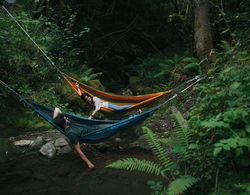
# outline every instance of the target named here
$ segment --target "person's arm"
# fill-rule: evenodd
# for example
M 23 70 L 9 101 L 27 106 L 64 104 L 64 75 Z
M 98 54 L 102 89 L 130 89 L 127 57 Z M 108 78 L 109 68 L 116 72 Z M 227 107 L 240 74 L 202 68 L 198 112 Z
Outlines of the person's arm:
M 82 160 L 86 163 L 89 168 L 94 168 L 95 166 L 94 165 L 86 156 L 82 151 L 80 147 L 79 141 L 78 143 L 74 145 L 74 148 L 77 153 Z
M 97 112 L 100 110 L 100 107 L 96 107 L 95 109 L 89 117 L 89 119 L 93 119 L 92 118 L 96 113 Z
M 54 120 L 58 115 L 62 113 L 60 109 L 56 107 L 54 110 L 53 117 Z
M 77 83 L 75 84 L 77 88 L 77 92 L 79 96 L 82 96 L 82 91 L 80 90 L 79 83 Z

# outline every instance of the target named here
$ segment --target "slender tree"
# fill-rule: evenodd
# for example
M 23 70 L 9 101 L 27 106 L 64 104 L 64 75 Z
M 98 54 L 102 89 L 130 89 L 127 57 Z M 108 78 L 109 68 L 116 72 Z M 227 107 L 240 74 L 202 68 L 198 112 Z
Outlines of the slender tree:
M 211 56 L 211 52 L 213 48 L 213 44 L 210 26 L 209 19 L 209 11 L 208 0 L 193 0 L 195 8 L 194 9 L 195 20 L 194 23 L 194 33 L 195 43 L 197 55 L 200 60 L 207 63 Z

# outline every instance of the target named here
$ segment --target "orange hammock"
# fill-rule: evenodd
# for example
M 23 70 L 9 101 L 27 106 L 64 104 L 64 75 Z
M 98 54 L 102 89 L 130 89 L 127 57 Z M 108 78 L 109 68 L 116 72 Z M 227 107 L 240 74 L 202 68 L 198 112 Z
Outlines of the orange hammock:
M 62 73 L 62 74 L 65 79 L 70 85 L 73 90 L 78 93 L 76 85 L 77 82 L 79 85 L 79 87 L 82 92 L 82 93 L 86 93 L 93 97 L 94 96 L 100 98 L 103 102 L 107 102 L 114 105 L 115 106 L 105 107 L 101 107 L 101 111 L 108 113 L 122 112 L 133 111 L 131 110 L 142 108 L 147 106 L 158 100 L 164 96 L 164 95 L 169 93 L 173 91 L 173 89 L 171 89 L 167 91 L 150 94 L 148 94 L 137 96 L 127 96 L 117 95 L 98 90 L 91 87 L 82 83 L 81 83 L 75 79 L 69 76 L 64 73 Z M 89 103 L 93 105 L 91 102 L 87 102 Z M 118 108 L 120 107 L 121 109 Z

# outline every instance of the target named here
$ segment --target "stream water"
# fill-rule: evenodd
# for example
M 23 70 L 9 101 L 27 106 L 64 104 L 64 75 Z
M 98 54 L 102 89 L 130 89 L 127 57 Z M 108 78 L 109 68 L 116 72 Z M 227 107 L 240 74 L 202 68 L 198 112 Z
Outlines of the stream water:
M 113 195 L 122 194 L 136 194 L 134 195 L 143 194 L 151 194 L 146 183 L 151 178 L 136 172 L 130 172 L 108 168 L 104 167 L 116 159 L 122 159 L 130 153 L 130 156 L 144 156 L 139 153 L 134 151 L 127 151 L 126 154 L 119 153 L 94 156 L 88 153 L 89 158 L 95 163 L 96 167 L 94 170 L 87 169 L 84 163 L 72 153 L 66 155 L 58 156 L 52 159 L 48 159 L 38 154 L 24 157 L 8 162 L 0 164 L 0 194 L 4 195 L 15 194 L 22 194 L 26 195 L 31 194 L 88 194 L 98 195 L 115 194 Z
M 131 172 L 109 168 L 105 168 L 107 165 L 116 160 L 130 157 L 134 157 L 142 159 L 149 159 L 153 156 L 148 152 L 138 149 L 117 149 L 117 150 L 105 152 L 87 150 L 86 154 L 89 158 L 96 166 L 95 170 L 91 170 L 86 167 L 83 161 L 72 152 L 68 154 L 60 155 L 50 159 L 42 156 L 37 152 L 30 155 L 25 155 L 9 161 L 0 163 L 0 195 L 10 195 L 14 194 L 23 195 L 35 194 L 41 195 L 56 194 L 75 194 L 79 195 L 83 194 L 96 195 L 127 195 L 150 194 L 150 190 L 146 183 L 153 178 L 138 172 Z

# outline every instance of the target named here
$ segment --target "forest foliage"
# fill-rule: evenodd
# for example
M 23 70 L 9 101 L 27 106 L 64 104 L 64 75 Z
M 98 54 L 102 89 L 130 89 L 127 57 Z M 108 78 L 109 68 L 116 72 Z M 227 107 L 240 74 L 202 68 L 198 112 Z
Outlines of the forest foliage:
M 155 194 L 168 193 L 177 194 L 188 189 L 192 193 L 200 192 L 217 194 L 234 193 L 249 194 L 249 174 L 250 124 L 250 93 L 250 50 L 249 46 L 250 38 L 250 2 L 246 0 L 241 1 L 233 0 L 207 0 L 209 8 L 210 23 L 214 47 L 209 62 L 204 64 L 197 57 L 194 36 L 194 4 L 192 0 L 180 1 L 151 0 L 123 1 L 119 0 L 73 1 L 20 0 L 14 7 L 10 8 L 11 12 L 15 18 L 49 57 L 51 61 L 47 59 L 21 30 L 2 8 L 0 14 L 0 65 L 1 79 L 24 96 L 34 99 L 40 103 L 52 106 L 59 106 L 63 109 L 73 111 L 82 111 L 70 90 L 59 74 L 58 70 L 69 73 L 81 81 L 86 83 L 94 79 L 99 79 L 107 91 L 121 93 L 123 89 L 129 89 L 134 95 L 159 91 L 179 84 L 192 76 L 199 74 L 206 74 L 206 79 L 195 88 L 192 107 L 185 114 L 185 120 L 181 113 L 172 117 L 179 122 L 178 129 L 160 142 L 156 135 L 148 127 L 144 132 L 153 152 L 158 158 L 160 162 L 150 162 L 131 158 L 119 161 L 113 167 L 123 168 L 141 171 L 159 176 L 160 181 L 149 181 L 149 186 Z M 1 86 L 0 102 L 1 115 L 1 123 L 6 121 L 10 122 L 6 113 L 11 113 L 11 106 L 19 104 L 11 99 L 7 91 Z M 16 125 L 24 125 L 18 122 L 18 117 L 14 114 Z M 178 109 L 182 110 L 183 102 L 178 102 Z M 172 175 L 172 179 L 166 180 L 167 173 Z M 29 125 L 36 125 L 30 119 Z M 188 124 L 187 130 L 182 124 Z

